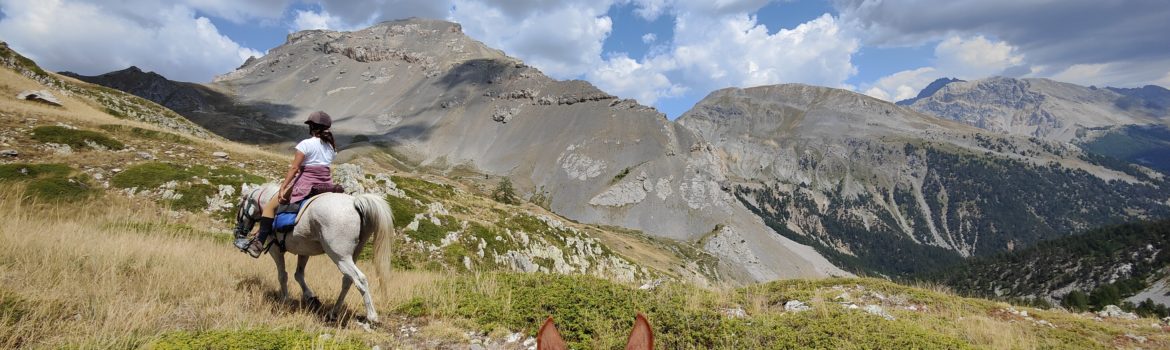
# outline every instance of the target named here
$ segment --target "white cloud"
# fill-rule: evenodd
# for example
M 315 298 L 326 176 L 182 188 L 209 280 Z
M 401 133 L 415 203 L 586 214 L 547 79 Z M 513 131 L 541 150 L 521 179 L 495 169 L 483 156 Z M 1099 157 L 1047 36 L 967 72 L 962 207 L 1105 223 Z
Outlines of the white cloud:
M 250 56 L 261 56 L 260 52 L 242 46 L 218 32 L 217 28 L 205 17 L 197 17 L 192 9 L 182 5 L 174 5 L 143 9 L 142 13 L 151 13 L 151 22 L 127 16 L 117 8 L 109 9 L 103 6 L 82 1 L 45 0 L 36 2 L 26 1 L 5 1 L 1 4 L 5 16 L 0 22 L 0 35 L 17 50 L 29 56 L 48 69 L 55 70 L 70 69 L 82 74 L 99 74 L 136 65 L 146 70 L 156 71 L 172 79 L 191 81 L 207 81 L 214 75 L 232 70 Z
M 342 31 L 346 31 L 354 29 L 343 22 L 341 18 L 330 14 L 326 11 L 317 12 L 312 11 L 296 10 L 297 14 L 293 20 L 292 30 L 295 31 L 320 29 Z
M 181 2 L 190 8 L 205 12 L 210 15 L 226 19 L 236 23 L 243 23 L 252 19 L 258 19 L 274 21 L 282 17 L 284 9 L 290 5 L 291 0 L 251 0 L 247 1 L 233 0 L 185 0 Z
M 651 50 L 647 57 L 633 58 L 622 55 L 609 57 L 587 77 L 601 88 L 621 96 L 637 98 L 640 102 L 650 104 L 661 98 L 674 97 L 687 91 L 704 92 L 731 86 L 743 87 L 794 82 L 848 88 L 844 81 L 857 72 L 850 59 L 859 48 L 858 41 L 841 30 L 834 17 L 826 14 L 790 29 L 782 29 L 772 34 L 750 14 L 769 1 L 752 0 L 747 1 L 671 1 L 660 11 L 669 11 L 676 17 L 672 41 L 661 50 Z M 662 3 L 634 1 L 638 6 L 656 6 Z
M 657 38 L 656 34 L 652 33 L 645 33 L 641 38 L 643 42 L 644 43 L 649 44 L 654 42 L 658 39 Z
M 640 63 L 623 53 L 608 58 L 603 65 L 590 72 L 586 78 L 608 92 L 621 96 L 633 98 L 644 104 L 652 105 L 660 98 L 676 97 L 687 91 L 685 87 L 673 83 L 661 72 L 655 70 L 653 66 Z
M 955 35 L 939 43 L 934 50 L 936 61 L 935 66 L 941 71 L 949 75 L 965 79 L 977 79 L 1000 74 L 1008 68 L 1023 64 L 1025 58 L 1016 52 L 1016 48 L 1002 41 L 993 42 L 982 36 L 975 36 L 966 40 Z
M 415 17 L 440 19 L 448 16 L 452 5 L 452 0 L 377 0 L 367 1 L 345 0 L 307 0 L 306 3 L 314 3 L 320 6 L 322 13 L 327 13 L 339 19 L 344 27 L 353 29 L 367 27 L 377 22 Z
M 939 78 L 939 74 L 935 68 L 931 67 L 923 67 L 918 69 L 902 71 L 880 79 L 875 83 L 864 91 L 865 95 L 893 102 L 915 97 L 922 89 L 935 79 Z
M 502 49 L 510 55 L 520 58 L 554 78 L 569 79 L 578 77 L 601 65 L 602 44 L 612 29 L 612 20 L 605 15 L 612 2 L 579 0 L 531 7 L 503 7 L 477 0 L 457 0 L 450 18 L 462 24 L 465 32 L 472 37 L 492 47 Z
M 1159 85 L 1165 87 L 1170 86 L 1170 60 L 1156 60 L 1152 61 L 1132 62 L 1117 62 L 1097 64 L 1082 64 L 1072 65 L 1060 70 L 1050 70 L 1034 76 L 1047 77 L 1055 80 L 1084 85 L 1123 87 L 1136 87 L 1149 84 Z

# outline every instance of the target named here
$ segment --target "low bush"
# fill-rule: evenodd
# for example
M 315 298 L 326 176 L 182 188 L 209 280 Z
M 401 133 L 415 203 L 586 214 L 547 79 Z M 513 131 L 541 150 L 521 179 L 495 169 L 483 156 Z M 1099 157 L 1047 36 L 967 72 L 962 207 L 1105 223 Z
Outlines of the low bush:
M 60 126 L 42 126 L 33 129 L 32 139 L 47 143 L 65 144 L 77 149 L 91 148 L 91 143 L 105 148 L 115 150 L 120 150 L 124 148 L 124 144 L 102 133 L 94 131 L 67 128 Z

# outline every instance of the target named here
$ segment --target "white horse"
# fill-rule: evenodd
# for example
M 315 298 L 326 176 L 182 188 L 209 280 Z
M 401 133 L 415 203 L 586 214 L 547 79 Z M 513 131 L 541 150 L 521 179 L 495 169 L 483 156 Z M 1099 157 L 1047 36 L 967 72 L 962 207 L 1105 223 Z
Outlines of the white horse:
M 288 300 L 287 275 L 284 258 L 285 251 L 297 255 L 297 267 L 294 276 L 302 289 L 302 301 L 308 304 L 321 304 L 305 282 L 304 270 L 310 256 L 325 254 L 334 262 L 343 275 L 341 291 L 329 317 L 335 319 L 344 307 L 344 300 L 351 284 L 355 284 L 364 301 L 367 320 L 372 323 L 378 321 L 367 279 L 354 263 L 354 258 L 373 235 L 375 239 L 375 271 L 381 280 L 385 281 L 390 269 L 390 240 L 393 232 L 392 213 L 384 198 L 371 194 L 352 195 L 337 193 L 319 194 L 305 209 L 293 230 L 287 234 L 274 233 L 270 239 L 284 238 L 284 246 L 272 244 L 269 251 L 276 265 L 282 300 Z M 278 193 L 277 184 L 266 184 L 246 192 L 239 206 L 236 233 L 247 235 L 261 216 L 261 203 L 265 203 Z

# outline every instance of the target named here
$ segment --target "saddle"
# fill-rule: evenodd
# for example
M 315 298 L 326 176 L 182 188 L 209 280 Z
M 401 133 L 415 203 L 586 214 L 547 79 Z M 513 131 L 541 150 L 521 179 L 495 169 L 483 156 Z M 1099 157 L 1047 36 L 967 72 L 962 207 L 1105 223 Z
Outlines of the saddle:
M 330 183 L 316 184 L 311 189 L 309 195 L 304 199 L 295 203 L 282 204 L 275 209 L 277 213 L 273 223 L 275 231 L 279 233 L 286 233 L 291 232 L 302 215 L 305 208 L 322 193 L 344 193 L 344 187 Z

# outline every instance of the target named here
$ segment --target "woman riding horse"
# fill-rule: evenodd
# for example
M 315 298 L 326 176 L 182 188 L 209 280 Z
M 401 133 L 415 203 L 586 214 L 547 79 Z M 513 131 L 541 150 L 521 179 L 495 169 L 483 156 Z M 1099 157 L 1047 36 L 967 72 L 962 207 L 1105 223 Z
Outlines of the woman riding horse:
M 283 203 L 296 203 L 305 199 L 316 184 L 332 184 L 330 166 L 336 153 L 335 140 L 330 130 L 332 119 L 328 114 L 322 111 L 317 111 L 310 114 L 305 122 L 309 127 L 310 138 L 303 140 L 296 145 L 296 153 L 287 173 L 280 185 L 279 195 L 275 196 L 263 205 L 262 216 L 259 221 L 260 228 L 256 237 L 250 241 L 243 237 L 237 237 L 235 245 L 254 258 L 258 258 L 266 249 L 266 242 L 272 234 L 276 208 Z

